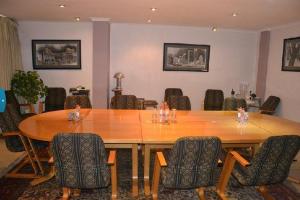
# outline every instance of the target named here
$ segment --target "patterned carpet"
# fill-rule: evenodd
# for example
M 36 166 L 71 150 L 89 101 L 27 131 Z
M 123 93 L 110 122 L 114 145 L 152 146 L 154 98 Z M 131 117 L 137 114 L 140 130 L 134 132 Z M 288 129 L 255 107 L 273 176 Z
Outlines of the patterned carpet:
M 30 180 L 18 179 L 10 179 L 2 178 L 0 181 L 0 200 L 12 200 L 16 199 L 21 200 L 54 200 L 59 199 L 62 195 L 61 190 L 54 179 L 36 186 L 30 186 L 29 184 Z M 132 198 L 130 193 L 131 189 L 131 155 L 129 150 L 121 150 L 117 152 L 118 161 L 118 199 L 131 200 L 150 200 L 152 197 L 146 197 L 143 193 L 143 182 L 141 177 L 143 176 L 142 159 L 141 154 L 139 160 L 140 164 L 139 173 L 140 180 L 139 181 L 139 197 L 136 198 Z M 232 178 L 230 182 L 229 189 L 227 195 L 230 200 L 261 200 L 263 199 L 253 187 L 242 187 Z M 195 191 L 177 190 L 168 190 L 160 186 L 159 199 L 168 200 L 195 200 L 199 199 Z M 82 190 L 80 197 L 72 197 L 71 200 L 103 200 L 110 199 L 110 187 L 102 189 L 86 190 Z M 293 193 L 290 189 L 283 185 L 275 185 L 269 188 L 276 200 L 293 200 L 300 199 L 300 195 Z M 219 199 L 214 191 L 214 187 L 206 188 L 206 198 L 209 200 L 214 200 Z M 152 163 L 153 165 L 153 158 Z

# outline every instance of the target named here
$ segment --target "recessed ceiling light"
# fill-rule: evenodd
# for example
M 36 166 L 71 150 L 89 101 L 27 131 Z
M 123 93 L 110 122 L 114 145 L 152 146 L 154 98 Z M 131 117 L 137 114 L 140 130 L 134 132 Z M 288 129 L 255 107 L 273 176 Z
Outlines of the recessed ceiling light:
M 217 28 L 216 27 L 212 27 L 212 31 L 215 32 L 217 31 Z
M 150 19 L 148 19 L 147 22 L 150 23 L 153 21 Z
M 80 17 L 76 17 L 75 19 L 76 21 L 80 21 Z
M 153 12 L 157 11 L 157 8 L 153 7 L 154 8 L 151 8 L 152 13 Z
M 235 17 L 237 16 L 237 13 L 232 13 L 232 16 Z
M 59 7 L 61 8 L 65 8 L 67 6 L 63 4 L 60 4 Z

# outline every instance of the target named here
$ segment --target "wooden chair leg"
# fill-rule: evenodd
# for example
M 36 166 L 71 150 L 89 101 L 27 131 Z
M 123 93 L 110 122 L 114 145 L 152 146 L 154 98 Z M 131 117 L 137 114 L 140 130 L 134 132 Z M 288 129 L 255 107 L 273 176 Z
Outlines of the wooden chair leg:
M 155 159 L 153 173 L 152 187 L 151 190 L 153 200 L 157 200 L 158 198 L 158 188 L 159 184 L 160 176 L 161 167 L 158 160 L 158 158 L 156 155 Z
M 81 190 L 79 189 L 73 189 L 73 196 L 77 197 L 81 195 L 80 194 Z
M 34 156 L 35 160 L 37 163 L 41 173 L 42 175 L 46 174 L 44 172 L 44 170 L 38 155 L 33 144 L 32 145 L 32 140 L 29 138 L 27 138 L 27 139 L 29 143 Z
M 196 190 L 200 199 L 201 200 L 206 200 L 205 195 L 205 193 L 204 188 L 201 187 L 197 189 Z
M 111 196 L 112 200 L 116 200 L 117 198 L 117 166 L 116 162 L 112 165 L 111 166 L 111 180 L 112 190 L 112 194 Z
M 62 200 L 68 200 L 70 196 L 71 191 L 70 188 L 63 187 L 63 195 Z
M 226 199 L 227 199 L 225 194 L 225 190 L 227 185 L 232 171 L 236 160 L 234 158 L 232 154 L 228 153 L 226 157 L 222 172 L 221 173 L 218 184 L 217 185 L 216 190 L 217 188 L 217 193 L 221 199 L 225 200 Z
M 268 190 L 266 186 L 261 186 L 257 188 L 259 189 L 258 190 L 262 196 L 263 196 L 265 200 L 274 200 L 274 199 L 268 192 Z
M 31 155 L 30 149 L 28 145 L 24 136 L 20 135 L 19 136 L 25 149 L 27 155 L 29 159 L 33 169 L 34 169 L 34 172 L 37 176 L 38 172 L 36 164 L 33 159 Z

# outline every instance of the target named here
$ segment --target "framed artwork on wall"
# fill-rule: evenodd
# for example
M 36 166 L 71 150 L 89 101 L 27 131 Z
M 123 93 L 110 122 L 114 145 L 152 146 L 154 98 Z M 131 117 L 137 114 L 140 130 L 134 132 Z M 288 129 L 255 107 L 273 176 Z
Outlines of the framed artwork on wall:
M 210 45 L 183 44 L 179 43 L 164 43 L 163 69 L 165 71 L 186 71 L 205 72 L 209 72 Z
M 295 71 L 300 72 L 300 37 L 295 37 L 297 38 L 292 38 L 284 39 L 283 49 L 282 64 L 282 71 Z
M 37 70 L 44 69 L 81 69 L 81 40 L 32 40 L 32 49 L 33 69 L 39 69 Z

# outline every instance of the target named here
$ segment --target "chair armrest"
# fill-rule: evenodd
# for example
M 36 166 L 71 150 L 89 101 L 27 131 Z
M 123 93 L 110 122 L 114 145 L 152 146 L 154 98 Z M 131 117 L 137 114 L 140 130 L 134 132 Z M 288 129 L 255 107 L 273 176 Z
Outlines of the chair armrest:
M 167 163 L 164 156 L 162 152 L 158 152 L 156 153 L 160 166 L 162 167 L 166 167 L 167 165 Z
M 54 163 L 54 159 L 52 155 L 48 161 L 49 164 L 53 164 Z
M 108 162 L 107 160 L 108 164 L 109 165 L 114 165 L 116 161 L 116 151 L 114 150 L 110 151 L 109 153 Z
M 246 167 L 250 165 L 250 163 L 243 157 L 237 152 L 235 151 L 231 151 L 229 152 L 233 157 L 236 161 L 237 161 L 244 167 Z
M 21 133 L 17 131 L 14 131 L 10 132 L 6 132 L 2 133 L 2 136 L 6 137 L 9 136 L 19 136 L 20 134 Z

